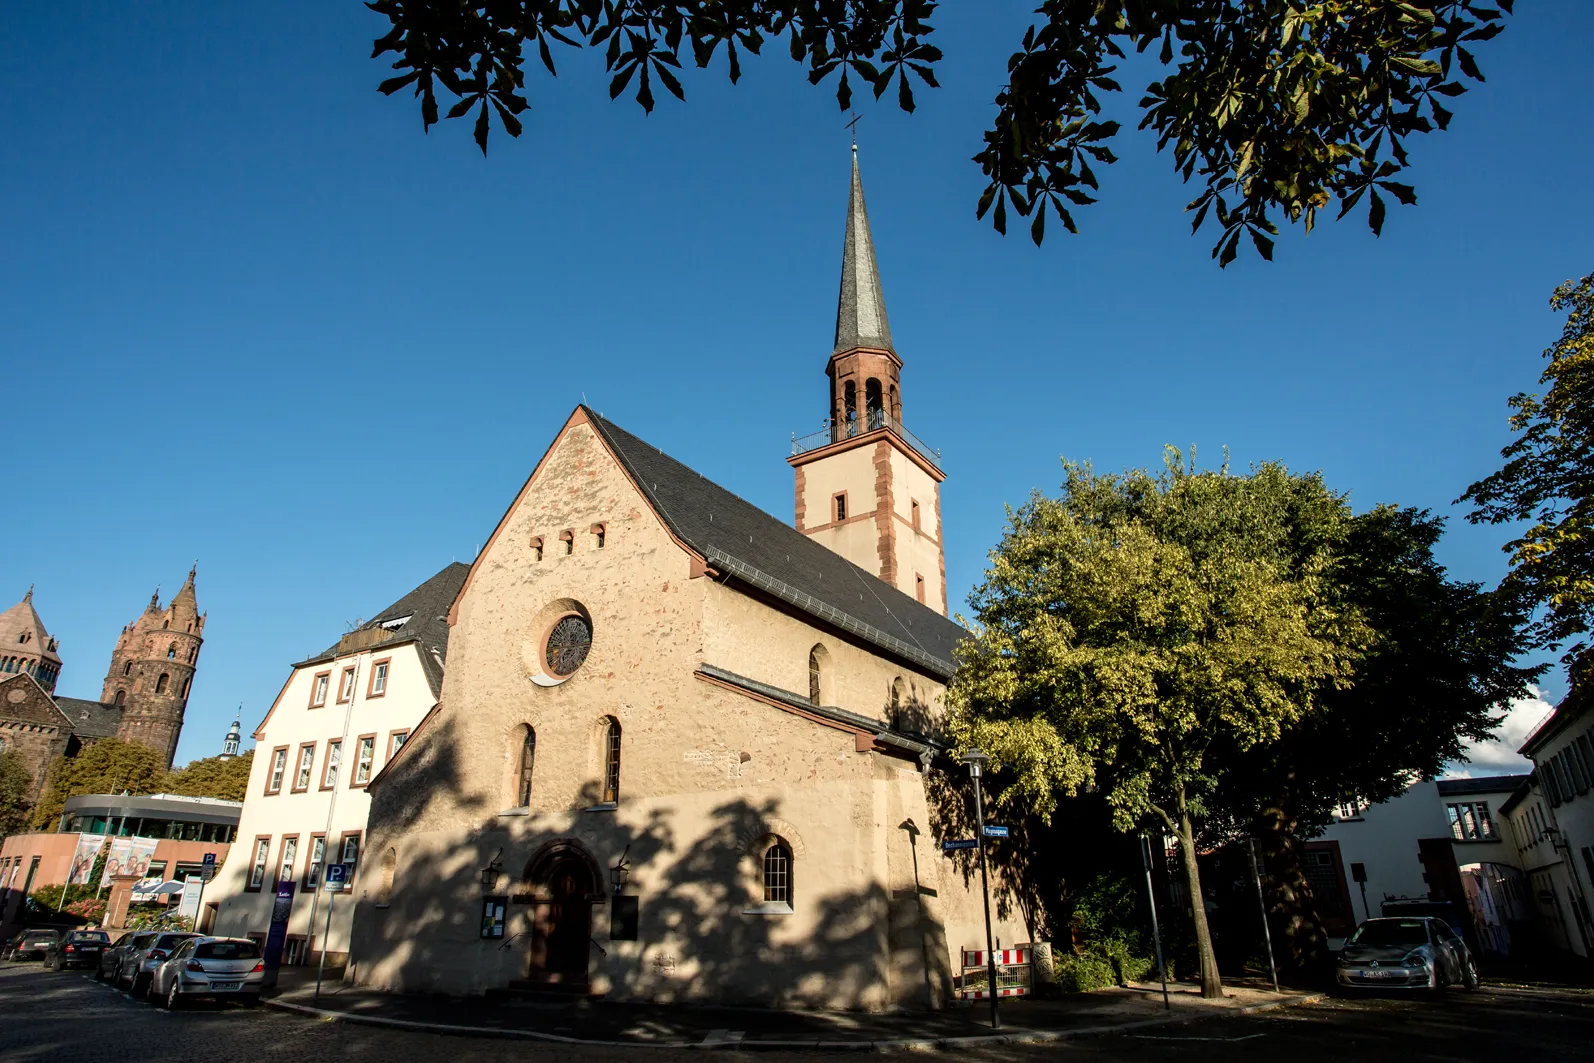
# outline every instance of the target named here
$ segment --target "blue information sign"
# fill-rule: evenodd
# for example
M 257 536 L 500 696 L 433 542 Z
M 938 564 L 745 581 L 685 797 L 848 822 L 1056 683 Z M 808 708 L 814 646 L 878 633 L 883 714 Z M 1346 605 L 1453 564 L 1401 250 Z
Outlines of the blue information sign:
M 1009 837 L 1009 828 L 1005 826 L 991 825 L 984 826 L 984 834 L 988 837 Z
M 213 868 L 216 863 L 216 854 L 213 852 L 206 852 L 202 858 L 202 867 Z
M 348 882 L 348 866 L 344 864 L 331 864 L 326 869 L 325 880 L 328 887 L 341 887 Z
M 942 844 L 943 851 L 947 851 L 973 849 L 978 846 L 978 839 L 957 839 L 955 840 L 945 840 Z

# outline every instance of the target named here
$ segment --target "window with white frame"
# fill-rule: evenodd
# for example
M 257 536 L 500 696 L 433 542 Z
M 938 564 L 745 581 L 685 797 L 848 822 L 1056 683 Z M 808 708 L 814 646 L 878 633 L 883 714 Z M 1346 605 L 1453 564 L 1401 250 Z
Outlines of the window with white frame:
M 319 673 L 314 676 L 310 703 L 310 707 L 314 708 L 324 706 L 327 698 L 330 673 Z
M 318 888 L 325 856 L 325 837 L 316 834 L 312 839 L 312 843 L 303 884 L 306 891 L 312 891 Z
M 782 904 L 790 906 L 792 899 L 792 854 L 790 848 L 782 841 L 776 840 L 764 851 L 762 862 L 763 901 L 767 904 Z
M 250 889 L 260 889 L 263 883 L 269 856 L 269 838 L 258 838 L 256 842 L 254 857 L 250 870 L 249 885 Z
M 329 740 L 322 784 L 323 789 L 330 788 L 336 785 L 341 757 L 342 740 Z
M 287 750 L 285 746 L 273 751 L 271 764 L 268 778 L 267 793 L 276 793 L 280 791 L 285 773 Z
M 370 696 L 377 697 L 384 695 L 387 685 L 390 662 L 385 659 L 374 664 L 372 674 Z
M 364 736 L 359 739 L 357 750 L 357 760 L 353 780 L 353 785 L 362 786 L 369 782 L 372 772 L 374 757 L 375 736 Z
M 296 793 L 308 790 L 313 772 L 314 744 L 302 744 L 299 751 L 299 758 L 293 788 Z
M 340 703 L 350 701 L 353 696 L 355 680 L 355 667 L 348 667 L 343 670 L 340 681 L 340 691 L 338 697 Z
M 1457 840 L 1494 840 L 1496 836 L 1486 802 L 1464 802 L 1448 804 L 1447 810 L 1453 837 Z
M 287 882 L 293 880 L 293 869 L 297 855 L 298 837 L 290 836 L 283 837 L 279 863 L 278 883 Z

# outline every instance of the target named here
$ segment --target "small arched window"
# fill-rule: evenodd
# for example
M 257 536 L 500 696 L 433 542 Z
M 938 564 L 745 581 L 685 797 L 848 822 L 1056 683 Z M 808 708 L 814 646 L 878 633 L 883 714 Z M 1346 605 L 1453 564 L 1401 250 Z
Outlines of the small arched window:
M 594 538 L 594 547 L 601 550 L 605 545 L 606 529 L 604 523 L 598 523 L 591 526 L 591 532 Z
M 843 413 L 845 422 L 850 426 L 857 420 L 857 405 L 856 384 L 850 380 L 845 383 L 843 393 L 844 408 Z
M 128 661 L 124 663 L 124 668 L 123 675 L 126 676 L 130 674 L 132 665 L 132 661 Z
M 379 881 L 376 896 L 375 903 L 382 906 L 390 905 L 396 874 L 396 848 L 389 847 L 384 853 L 381 859 Z
M 620 790 L 620 776 L 622 733 L 621 724 L 614 716 L 605 717 L 605 725 L 603 738 L 604 766 L 602 801 L 606 803 L 617 803 Z
M 763 901 L 767 904 L 782 904 L 792 906 L 792 877 L 793 863 L 791 849 L 778 837 L 765 851 L 762 858 Z
M 516 782 L 516 807 L 530 806 L 533 771 L 535 755 L 536 737 L 534 729 L 529 726 L 525 727 L 520 749 Z
M 176 643 L 174 642 L 169 645 L 167 655 L 168 659 L 176 659 Z
M 568 529 L 560 533 L 560 539 L 563 545 L 563 554 L 568 555 L 573 554 L 573 532 Z
M 189 677 L 184 680 L 181 696 L 186 699 L 188 697 L 191 686 L 192 677 Z
M 170 625 L 169 619 L 163 621 L 162 630 L 169 629 Z
M 115 695 L 113 702 L 113 704 L 119 707 L 124 706 L 126 699 L 126 690 L 118 690 Z
M 165 673 L 161 673 L 157 680 L 155 691 L 156 694 L 160 694 L 165 693 L 169 685 L 169 675 Z
M 543 553 L 544 545 L 542 536 L 535 536 L 530 541 L 530 545 L 532 552 L 534 561 L 539 562 L 543 561 Z
M 831 696 L 829 668 L 830 664 L 828 651 L 819 643 L 811 648 L 808 660 L 809 682 L 808 694 L 810 702 L 815 705 L 824 704 Z
M 882 396 L 881 382 L 877 379 L 871 378 L 865 382 L 865 401 L 868 418 L 868 427 L 872 429 L 881 426 Z

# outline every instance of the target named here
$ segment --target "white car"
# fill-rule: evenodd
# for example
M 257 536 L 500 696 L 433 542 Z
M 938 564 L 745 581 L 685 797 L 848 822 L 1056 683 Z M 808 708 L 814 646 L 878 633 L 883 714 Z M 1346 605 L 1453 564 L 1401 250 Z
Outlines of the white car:
M 152 972 L 147 998 L 173 1010 L 186 1001 L 197 998 L 236 999 L 248 1004 L 258 1003 L 264 979 L 264 967 L 261 948 L 254 940 L 236 938 L 194 937 L 184 941 Z
M 1473 990 L 1479 983 L 1476 963 L 1467 945 L 1443 920 L 1430 917 L 1385 918 L 1366 919 L 1346 942 L 1337 963 L 1336 982 L 1340 987 L 1438 990 L 1455 984 Z

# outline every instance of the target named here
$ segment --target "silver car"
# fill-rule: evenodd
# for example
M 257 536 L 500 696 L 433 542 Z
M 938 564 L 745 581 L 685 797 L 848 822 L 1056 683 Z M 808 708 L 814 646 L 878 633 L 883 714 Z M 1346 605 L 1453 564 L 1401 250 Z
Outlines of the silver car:
M 1345 988 L 1420 989 L 1434 991 L 1458 984 L 1471 991 L 1479 984 L 1476 963 L 1467 945 L 1443 920 L 1429 917 L 1377 918 L 1365 920 L 1347 940 L 1337 962 L 1336 983 Z
M 126 984 L 135 996 L 144 992 L 150 983 L 150 978 L 156 968 L 167 959 L 175 948 L 185 940 L 196 935 L 186 933 L 149 931 L 135 935 L 131 942 L 116 948 L 120 959 L 112 981 L 117 985 Z
M 186 1001 L 197 998 L 237 999 L 247 1004 L 258 1003 L 264 979 L 264 966 L 260 944 L 248 939 L 209 937 L 189 937 L 153 972 L 148 992 L 149 999 L 173 1010 Z

